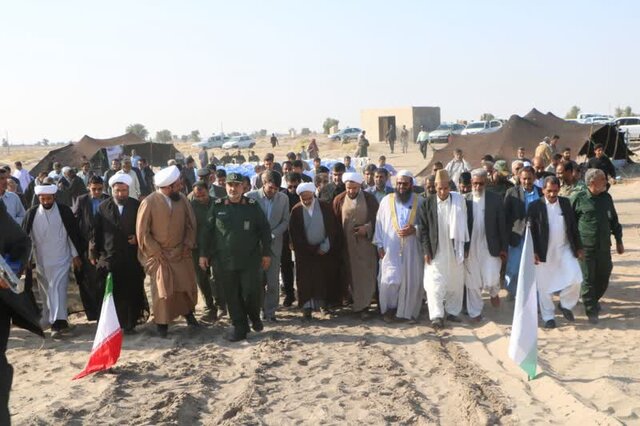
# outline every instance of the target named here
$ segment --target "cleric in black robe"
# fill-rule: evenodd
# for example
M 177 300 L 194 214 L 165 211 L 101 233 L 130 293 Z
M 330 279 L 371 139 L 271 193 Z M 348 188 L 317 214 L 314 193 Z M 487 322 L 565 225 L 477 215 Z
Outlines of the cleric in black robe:
M 99 282 L 104 295 L 104 286 L 108 273 L 112 272 L 113 284 L 113 296 L 120 326 L 127 332 L 132 332 L 136 325 L 147 321 L 149 314 L 149 307 L 144 288 L 144 271 L 137 257 L 138 246 L 136 238 L 136 219 L 139 206 L 139 201 L 129 197 L 129 184 L 131 180 L 130 176 L 125 174 L 117 174 L 112 177 L 109 182 L 113 195 L 99 205 L 95 220 L 93 237 L 90 246 L 92 262 L 96 262 Z
M 77 283 L 78 283 L 81 300 L 84 308 L 87 320 L 92 321 L 96 321 L 99 314 L 98 308 L 104 295 L 104 287 L 99 287 L 96 267 L 89 261 L 88 245 L 93 235 L 95 218 L 100 204 L 110 197 L 103 192 L 103 179 L 99 176 L 94 175 L 89 179 L 88 184 L 89 193 L 79 196 L 73 206 L 72 210 L 78 222 L 84 253 L 82 256 L 82 269 L 75 273 Z

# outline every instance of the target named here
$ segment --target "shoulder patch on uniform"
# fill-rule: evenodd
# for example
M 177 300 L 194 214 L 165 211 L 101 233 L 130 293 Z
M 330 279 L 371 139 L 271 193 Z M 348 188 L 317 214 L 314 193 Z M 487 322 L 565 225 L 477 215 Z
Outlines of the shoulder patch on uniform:
M 223 200 L 224 199 L 219 198 L 217 199 L 215 199 L 215 204 L 222 204 Z
M 248 199 L 248 203 L 250 204 L 254 204 L 256 203 L 255 199 L 251 198 L 246 198 Z

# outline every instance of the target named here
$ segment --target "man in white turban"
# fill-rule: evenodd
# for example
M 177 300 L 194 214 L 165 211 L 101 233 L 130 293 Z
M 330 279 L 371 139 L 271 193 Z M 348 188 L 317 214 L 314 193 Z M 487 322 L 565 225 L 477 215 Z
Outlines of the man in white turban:
M 303 183 L 297 186 L 296 192 L 300 197 L 300 202 L 294 206 L 291 212 L 289 226 L 289 234 L 294 253 L 296 264 L 296 279 L 299 307 L 303 309 L 305 320 L 311 320 L 313 310 L 323 309 L 326 314 L 326 301 L 334 299 L 339 295 L 332 294 L 333 287 L 338 280 L 337 272 L 338 256 L 340 249 L 338 245 L 338 229 L 331 206 L 315 197 L 316 186 L 311 183 Z
M 362 319 L 369 318 L 368 309 L 375 293 L 377 265 L 377 255 L 375 247 L 372 243 L 378 204 L 375 196 L 362 189 L 363 176 L 358 173 L 344 173 L 342 177 L 346 189 L 333 200 L 333 208 L 344 243 L 342 248 L 341 277 L 344 288 L 350 288 L 353 301 L 352 309 L 355 313 L 359 313 Z
M 422 286 L 423 270 L 422 252 L 417 234 L 418 223 L 417 218 L 419 199 L 413 192 L 413 175 L 408 171 L 402 170 L 397 173 L 395 192 L 383 198 L 378 209 L 373 243 L 377 246 L 380 260 L 380 269 L 378 277 L 379 296 L 381 313 L 385 316 L 385 321 L 390 322 L 394 317 L 416 320 L 421 310 L 424 291 Z
M 139 258 L 151 280 L 151 293 L 153 302 L 152 311 L 159 335 L 163 338 L 167 336 L 169 323 L 182 314 L 190 326 L 197 327 L 198 323 L 193 314 L 197 300 L 196 276 L 192 256 L 192 250 L 196 244 L 196 220 L 192 208 L 185 195 L 181 193 L 182 186 L 179 169 L 175 166 L 170 166 L 156 173 L 154 180 L 157 191 L 146 197 L 142 202 L 139 209 L 136 228 Z
M 32 239 L 34 255 L 36 263 L 36 272 L 38 287 L 43 304 L 41 324 L 45 329 L 51 326 L 51 337 L 56 338 L 69 329 L 67 306 L 67 292 L 70 266 L 73 265 L 74 269 L 80 269 L 82 264 L 81 255 L 83 249 L 77 222 L 70 208 L 63 204 L 56 202 L 55 197 L 57 190 L 57 185 L 40 185 L 35 187 L 35 193 L 39 201 L 39 205 L 34 206 L 27 211 L 23 225 L 24 230 Z

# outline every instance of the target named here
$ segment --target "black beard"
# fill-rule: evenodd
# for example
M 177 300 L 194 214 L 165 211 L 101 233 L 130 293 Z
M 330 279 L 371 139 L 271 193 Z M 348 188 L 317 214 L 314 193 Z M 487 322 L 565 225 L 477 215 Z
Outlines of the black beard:
M 44 204 L 42 205 L 44 209 L 49 210 L 53 207 L 53 204 L 48 205 L 44 205 Z
M 399 193 L 401 192 L 396 191 L 396 194 L 399 200 L 404 203 L 405 202 L 406 202 L 410 199 L 411 195 L 411 191 L 408 191 L 404 193 Z
M 169 198 L 173 201 L 179 201 L 180 199 L 180 194 L 177 192 L 171 192 L 173 193 L 169 194 Z
M 124 206 L 124 205 L 126 201 L 126 199 L 121 200 L 117 198 L 114 197 L 115 202 L 120 206 Z

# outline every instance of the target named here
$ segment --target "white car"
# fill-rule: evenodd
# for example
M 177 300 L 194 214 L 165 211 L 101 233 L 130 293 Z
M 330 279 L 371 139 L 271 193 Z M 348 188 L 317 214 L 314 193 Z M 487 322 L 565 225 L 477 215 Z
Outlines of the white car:
M 429 142 L 435 143 L 442 142 L 447 142 L 450 135 L 459 135 L 465 129 L 464 125 L 456 123 L 441 123 L 436 129 L 432 131 L 428 134 L 428 138 Z
M 489 133 L 497 130 L 502 127 L 502 121 L 495 119 L 488 121 L 477 121 L 469 123 L 461 133 L 461 135 L 466 135 L 482 133 Z
M 624 131 L 627 135 L 627 141 L 636 140 L 640 140 L 640 117 L 620 117 L 615 120 L 615 123 L 621 131 Z
M 328 136 L 329 140 L 336 141 L 341 141 L 346 142 L 352 139 L 357 140 L 359 136 L 363 129 L 357 128 L 345 128 L 336 133 L 332 134 Z
M 218 148 L 222 147 L 224 143 L 230 139 L 230 138 L 221 133 L 217 135 L 212 136 L 205 141 L 203 141 L 192 144 L 193 147 L 200 148 L 204 147 L 206 149 Z
M 244 135 L 242 136 L 237 136 L 233 137 L 227 142 L 222 145 L 222 149 L 242 149 L 251 148 L 255 146 L 256 141 L 249 136 Z
M 579 113 L 577 116 L 577 121 L 581 123 L 587 124 L 607 122 L 613 122 L 614 118 L 613 116 L 604 114 L 596 113 Z

